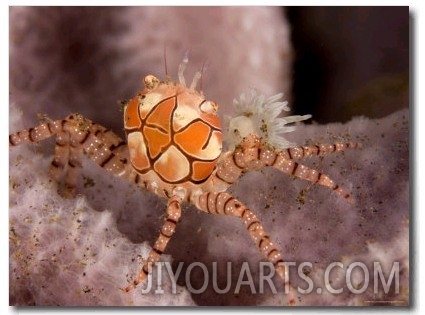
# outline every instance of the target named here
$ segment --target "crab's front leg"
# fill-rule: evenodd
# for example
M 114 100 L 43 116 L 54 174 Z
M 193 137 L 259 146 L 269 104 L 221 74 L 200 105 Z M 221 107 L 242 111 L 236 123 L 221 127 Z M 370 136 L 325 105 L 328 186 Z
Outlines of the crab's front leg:
M 181 204 L 182 200 L 180 197 L 174 196 L 168 200 L 165 220 L 161 229 L 158 237 L 146 261 L 143 265 L 136 279 L 129 285 L 123 289 L 124 292 L 128 292 L 135 288 L 139 284 L 152 272 L 152 268 L 159 260 L 162 254 L 165 250 L 168 243 L 175 231 L 176 226 L 181 216 Z

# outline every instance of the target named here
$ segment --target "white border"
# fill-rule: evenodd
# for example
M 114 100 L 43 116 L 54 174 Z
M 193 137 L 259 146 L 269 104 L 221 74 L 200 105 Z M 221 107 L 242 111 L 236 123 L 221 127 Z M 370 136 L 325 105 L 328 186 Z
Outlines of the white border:
M 425 311 L 423 300 L 422 286 L 425 281 L 421 267 L 425 265 L 424 252 L 419 250 L 419 246 L 425 244 L 425 229 L 421 229 L 420 222 L 425 222 L 425 209 L 420 206 L 424 204 L 425 183 L 423 184 L 425 169 L 421 162 L 425 160 L 423 136 L 425 132 L 425 124 L 423 123 L 425 108 L 423 93 L 423 83 L 424 63 L 422 58 L 425 54 L 423 44 L 425 37 L 424 33 L 425 19 L 423 1 L 392 1 L 386 0 L 385 5 L 398 5 L 410 6 L 410 16 L 412 24 L 413 34 L 411 48 L 415 49 L 411 54 L 411 63 L 415 68 L 410 84 L 414 89 L 410 106 L 414 108 L 414 116 L 410 124 L 416 128 L 411 131 L 412 139 L 410 150 L 415 153 L 410 166 L 411 171 L 412 195 L 412 216 L 416 221 L 412 222 L 413 231 L 417 234 L 412 236 L 413 246 L 411 256 L 414 275 L 411 279 L 412 284 L 410 293 L 412 306 L 410 309 L 390 308 L 384 308 L 368 309 L 368 312 L 376 313 L 393 312 L 399 313 L 404 312 L 419 314 Z M 0 314 L 35 313 L 58 313 L 58 309 L 48 310 L 50 309 L 35 310 L 10 308 L 8 298 L 8 245 L 8 176 L 8 144 L 6 144 L 6 133 L 8 124 L 9 58 L 9 5 L 35 5 L 28 1 L 9 1 L 0 5 L 0 37 L 1 41 L 0 58 L 1 123 L 2 154 L 0 154 L 0 161 L 2 178 L 0 187 L 2 208 L 0 206 L 0 248 L 2 255 L 0 261 L 0 269 L 2 273 L 0 300 Z M 276 308 L 264 309 L 268 313 L 303 314 L 314 313 L 342 312 L 352 314 L 362 311 L 362 309 L 313 309 L 293 310 Z M 341 5 L 337 1 L 287 1 L 283 3 L 279 1 L 262 1 L 261 5 L 294 5 L 300 6 L 307 5 Z M 118 3 L 111 1 L 75 1 L 71 5 L 139 5 L 141 1 L 122 1 Z M 103 311 L 109 314 L 119 314 L 123 310 L 90 309 L 67 309 L 62 312 L 69 314 L 80 314 Z M 384 3 L 377 1 L 345 1 L 344 5 L 381 5 Z M 37 5 L 70 5 L 62 0 L 54 3 L 50 1 L 37 1 Z M 202 5 L 230 5 L 225 1 L 202 1 Z M 233 1 L 231 5 L 260 5 L 259 3 L 246 1 Z M 260 309 L 250 308 L 237 311 L 245 314 L 257 314 Z M 202 311 L 228 313 L 230 309 L 207 309 L 203 308 Z M 175 5 L 175 1 L 155 1 L 154 5 Z M 127 309 L 125 311 L 149 313 L 152 309 Z M 180 1 L 178 5 L 200 5 L 189 1 Z M 168 308 L 154 312 L 161 313 L 176 311 Z M 188 309 L 176 310 L 185 313 Z M 201 309 L 190 309 L 198 312 Z

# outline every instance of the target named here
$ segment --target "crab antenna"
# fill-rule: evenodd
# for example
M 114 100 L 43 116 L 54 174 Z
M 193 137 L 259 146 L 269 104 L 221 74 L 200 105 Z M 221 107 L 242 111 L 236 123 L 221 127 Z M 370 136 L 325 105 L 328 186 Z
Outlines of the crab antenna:
M 190 51 L 186 51 L 183 57 L 183 59 L 179 66 L 178 73 L 178 78 L 181 85 L 186 86 L 186 84 L 184 76 L 184 70 L 185 70 L 189 60 L 188 56 L 189 52 Z
M 190 86 L 190 89 L 195 89 L 197 84 L 200 79 L 202 75 L 201 71 L 197 71 L 194 76 L 192 82 Z
M 200 90 L 202 93 L 202 78 L 205 68 L 205 62 L 204 62 L 201 68 L 201 70 L 196 72 L 192 81 L 191 86 L 190 84 L 190 89 L 195 89 L 198 82 L 200 82 Z
M 168 72 L 167 65 L 166 50 L 166 44 L 164 44 L 164 50 L 163 54 L 164 60 L 165 74 L 165 78 L 168 79 Z
M 201 70 L 200 85 L 200 90 L 202 93 L 203 89 L 203 82 L 204 74 L 206 70 L 208 65 L 207 66 L 207 62 L 204 62 L 202 65 Z

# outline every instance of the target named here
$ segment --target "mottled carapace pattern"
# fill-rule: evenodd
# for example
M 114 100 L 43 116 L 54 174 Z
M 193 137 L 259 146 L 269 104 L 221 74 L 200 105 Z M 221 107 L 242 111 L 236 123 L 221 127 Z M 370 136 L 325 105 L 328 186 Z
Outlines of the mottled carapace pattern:
M 219 118 L 216 114 L 217 106 L 213 103 L 205 100 L 202 94 L 178 84 L 162 82 L 152 76 L 147 76 L 146 88 L 135 97 L 129 101 L 125 108 L 124 126 L 126 130 L 131 163 L 142 175 L 154 171 L 164 182 L 173 184 L 187 182 L 202 183 L 211 175 L 221 153 L 222 145 L 222 137 Z

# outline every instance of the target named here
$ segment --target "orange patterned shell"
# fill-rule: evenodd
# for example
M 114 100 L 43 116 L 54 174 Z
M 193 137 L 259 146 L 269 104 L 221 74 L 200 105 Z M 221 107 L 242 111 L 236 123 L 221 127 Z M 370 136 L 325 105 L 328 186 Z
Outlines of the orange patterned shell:
M 153 170 L 165 183 L 180 183 L 187 182 L 200 183 L 208 179 L 214 169 L 222 149 L 222 136 L 219 118 L 216 113 L 217 106 L 214 102 L 206 101 L 201 93 L 177 83 L 169 82 L 162 82 L 151 74 L 144 78 L 145 88 L 125 106 L 124 122 L 127 137 L 131 163 L 139 173 L 145 174 Z

